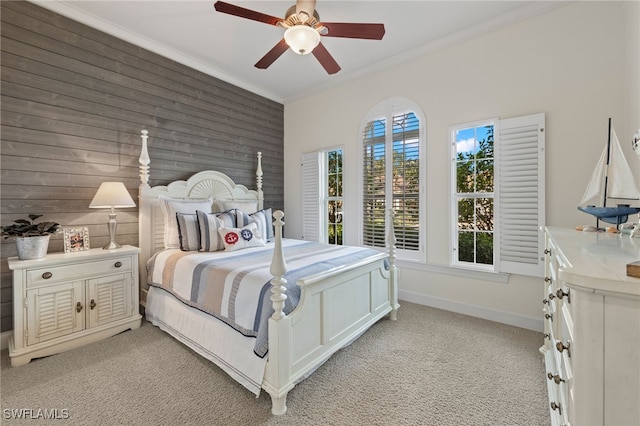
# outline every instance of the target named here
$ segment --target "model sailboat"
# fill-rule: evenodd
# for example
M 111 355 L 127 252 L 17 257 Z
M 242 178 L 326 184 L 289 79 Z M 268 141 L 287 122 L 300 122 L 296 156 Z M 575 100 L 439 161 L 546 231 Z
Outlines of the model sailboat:
M 610 117 L 609 122 L 609 134 L 608 141 L 597 164 L 578 209 L 594 216 L 599 220 L 618 226 L 628 221 L 628 216 L 640 212 L 640 207 L 631 207 L 632 202 L 639 205 L 640 193 L 628 163 L 625 158 L 615 132 L 612 127 Z M 607 207 L 608 200 L 615 200 L 616 206 Z

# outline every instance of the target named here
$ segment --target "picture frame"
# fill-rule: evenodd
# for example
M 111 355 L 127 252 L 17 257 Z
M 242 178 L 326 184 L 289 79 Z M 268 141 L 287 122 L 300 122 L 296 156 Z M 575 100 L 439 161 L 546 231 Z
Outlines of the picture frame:
M 89 250 L 90 247 L 88 227 L 74 227 L 72 228 L 63 228 L 64 238 L 64 249 L 65 253 L 82 251 Z

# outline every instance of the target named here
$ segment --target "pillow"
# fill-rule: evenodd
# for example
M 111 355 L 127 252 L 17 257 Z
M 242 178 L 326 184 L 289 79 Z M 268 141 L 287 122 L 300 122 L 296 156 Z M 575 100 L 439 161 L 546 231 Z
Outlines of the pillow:
M 266 242 L 271 241 L 274 237 L 274 231 L 272 223 L 272 208 L 261 210 L 249 215 L 251 221 L 256 223 L 261 235 Z
M 176 213 L 178 228 L 180 247 L 181 251 L 195 251 L 199 250 L 200 244 L 199 245 L 200 236 L 198 223 L 196 214 L 184 213 Z
M 160 196 L 160 206 L 164 215 L 164 244 L 165 248 L 180 248 L 179 234 L 178 229 L 176 213 L 188 213 L 195 214 L 196 210 L 199 210 L 207 212 L 211 212 L 211 199 L 174 199 Z
M 255 247 L 264 246 L 265 242 L 260 234 L 256 223 L 251 223 L 243 228 L 234 228 L 220 227 L 218 231 L 223 242 L 226 251 L 233 251 L 250 247 Z
M 234 209 L 229 211 L 220 213 L 209 213 L 202 211 L 196 211 L 200 235 L 200 244 L 199 251 L 204 252 L 211 252 L 225 249 L 222 239 L 218 232 L 219 227 L 236 228 L 236 210 Z
M 225 200 L 224 205 L 226 210 L 233 209 L 238 209 L 248 214 L 254 213 L 257 211 L 258 203 L 256 200 Z

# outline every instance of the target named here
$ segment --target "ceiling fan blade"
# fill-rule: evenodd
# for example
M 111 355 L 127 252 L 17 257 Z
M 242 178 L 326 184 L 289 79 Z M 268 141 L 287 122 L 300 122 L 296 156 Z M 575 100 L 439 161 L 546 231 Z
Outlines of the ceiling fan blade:
M 214 5 L 216 11 L 248 19 L 273 25 L 277 25 L 283 19 L 269 15 L 234 5 L 221 1 L 217 1 Z
M 327 72 L 329 74 L 334 74 L 341 70 L 340 66 L 337 63 L 322 43 L 319 43 L 312 52 L 313 54 Z
M 321 25 L 327 28 L 328 32 L 325 36 L 330 37 L 356 38 L 361 39 L 381 40 L 385 33 L 384 24 L 364 23 L 330 23 L 322 22 Z
M 261 69 L 266 69 L 286 51 L 290 47 L 286 43 L 284 39 L 283 39 L 278 43 L 264 56 L 255 64 L 255 67 Z

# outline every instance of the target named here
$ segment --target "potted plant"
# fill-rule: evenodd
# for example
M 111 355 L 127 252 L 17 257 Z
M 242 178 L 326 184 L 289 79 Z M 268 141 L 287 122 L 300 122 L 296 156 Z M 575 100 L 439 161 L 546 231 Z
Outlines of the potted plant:
M 18 256 L 21 260 L 42 258 L 46 256 L 47 252 L 50 235 L 59 232 L 60 228 L 60 224 L 53 222 L 43 222 L 36 223 L 34 222 L 43 215 L 38 215 L 30 214 L 27 219 L 21 219 L 15 220 L 13 224 L 1 227 L 2 233 L 5 239 L 11 238 L 15 238 Z

